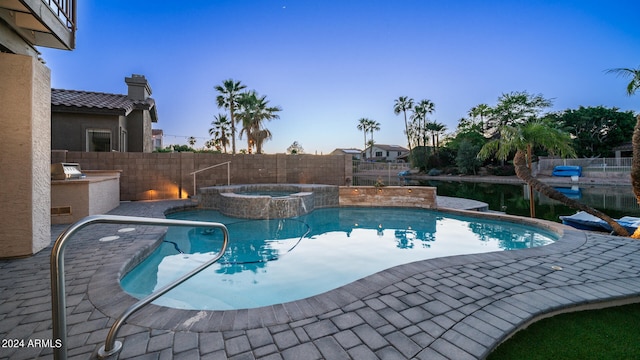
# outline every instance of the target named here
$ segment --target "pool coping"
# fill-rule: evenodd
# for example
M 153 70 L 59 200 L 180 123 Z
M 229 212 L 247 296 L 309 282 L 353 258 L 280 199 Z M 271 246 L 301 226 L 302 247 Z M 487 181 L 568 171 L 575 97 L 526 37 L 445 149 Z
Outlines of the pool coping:
M 418 261 L 393 267 L 360 279 L 327 292 L 306 298 L 285 303 L 248 309 L 230 310 L 185 310 L 150 304 L 133 315 L 127 320 L 128 324 L 164 330 L 202 332 L 250 330 L 270 326 L 315 320 L 323 315 L 347 306 L 411 277 L 427 272 L 454 266 L 506 261 L 519 261 L 529 258 L 571 251 L 586 243 L 585 233 L 560 224 L 538 219 L 531 219 L 501 214 L 453 209 L 439 208 L 438 211 L 481 218 L 504 220 L 516 223 L 536 226 L 561 234 L 560 238 L 552 244 L 534 248 L 443 257 Z M 143 259 L 161 243 L 161 236 L 154 240 L 143 240 L 134 242 L 114 256 L 111 262 L 100 267 L 92 277 L 88 287 L 89 299 L 97 309 L 109 317 L 117 318 L 129 307 L 138 301 L 122 289 L 119 283 L 120 278 L 137 262 Z M 161 213 L 153 214 L 159 217 L 168 212 L 194 208 L 196 204 L 188 204 L 175 207 L 170 207 Z

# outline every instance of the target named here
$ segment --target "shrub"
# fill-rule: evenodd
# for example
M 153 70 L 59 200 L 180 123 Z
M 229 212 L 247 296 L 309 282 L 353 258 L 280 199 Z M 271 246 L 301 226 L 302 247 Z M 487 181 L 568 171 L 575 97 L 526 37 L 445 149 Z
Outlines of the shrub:
M 515 175 L 515 168 L 514 166 L 509 164 L 505 164 L 505 165 L 496 166 L 496 165 L 491 166 L 487 166 L 486 169 L 489 175 L 504 176 L 511 176 Z

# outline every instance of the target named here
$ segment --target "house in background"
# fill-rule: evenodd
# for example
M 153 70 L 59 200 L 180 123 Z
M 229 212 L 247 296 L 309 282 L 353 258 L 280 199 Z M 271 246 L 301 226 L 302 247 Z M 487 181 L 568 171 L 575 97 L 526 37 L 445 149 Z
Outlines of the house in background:
M 90 152 L 109 152 L 113 151 L 126 152 L 150 152 L 154 151 L 152 124 L 158 120 L 155 101 L 150 96 L 152 92 L 147 79 L 142 75 L 133 75 L 124 79 L 129 89 L 127 95 L 73 90 L 51 89 L 51 149 Z
M 374 145 L 367 148 L 363 151 L 363 159 L 374 161 L 379 161 L 396 162 L 399 160 L 403 161 L 401 156 L 409 152 L 409 150 L 401 146 L 393 145 L 374 144 Z
M 153 129 L 152 131 L 153 145 L 153 151 L 164 149 L 163 140 L 163 130 L 161 129 Z
M 349 149 L 343 148 L 336 148 L 336 149 L 332 151 L 329 155 L 351 155 L 353 160 L 361 160 L 362 150 L 353 148 L 347 148 Z

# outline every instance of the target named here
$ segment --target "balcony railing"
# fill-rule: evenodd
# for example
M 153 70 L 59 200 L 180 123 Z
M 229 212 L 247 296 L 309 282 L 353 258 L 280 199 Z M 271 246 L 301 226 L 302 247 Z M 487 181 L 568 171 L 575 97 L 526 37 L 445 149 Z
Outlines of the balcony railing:
M 75 31 L 76 27 L 76 0 L 41 0 L 45 3 L 47 3 L 52 10 L 57 16 L 63 24 L 67 26 L 70 31 Z
M 17 37 L 5 41 L 5 46 L 16 53 L 20 53 L 20 41 L 25 42 L 31 45 L 70 50 L 75 48 L 76 14 L 76 0 L 20 0 L 10 1 L 0 0 L 0 18 L 11 28 L 15 31 Z

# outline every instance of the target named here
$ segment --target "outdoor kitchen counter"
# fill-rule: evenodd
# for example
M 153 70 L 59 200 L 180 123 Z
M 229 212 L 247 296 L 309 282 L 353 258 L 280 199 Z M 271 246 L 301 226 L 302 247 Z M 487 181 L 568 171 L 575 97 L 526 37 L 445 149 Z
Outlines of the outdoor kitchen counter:
M 120 201 L 120 171 L 99 172 L 91 171 L 83 171 L 87 176 L 79 179 L 55 180 L 51 180 L 51 224 L 71 224 L 87 216 L 106 213 L 119 205 Z

